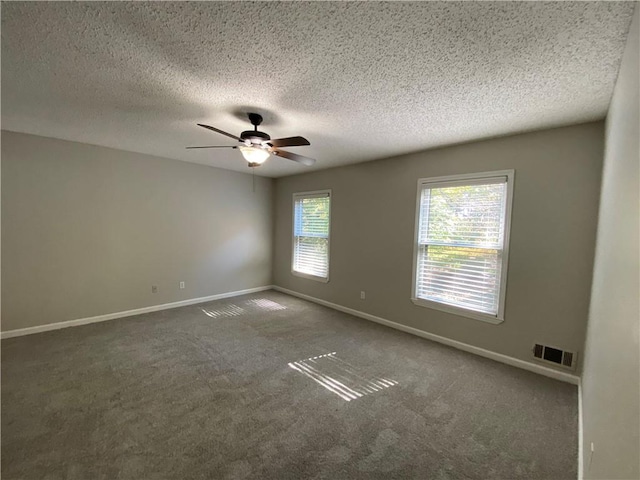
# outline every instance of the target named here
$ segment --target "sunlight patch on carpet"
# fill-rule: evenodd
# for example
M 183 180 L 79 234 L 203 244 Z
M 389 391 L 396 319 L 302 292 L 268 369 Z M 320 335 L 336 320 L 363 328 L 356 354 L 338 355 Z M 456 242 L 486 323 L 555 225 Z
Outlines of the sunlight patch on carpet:
M 234 304 L 224 305 L 216 309 L 209 309 L 201 308 L 201 311 L 211 318 L 220 318 L 238 316 L 244 313 L 244 309 Z
M 336 395 L 346 401 L 351 401 L 376 392 L 398 385 L 397 381 L 375 376 L 371 377 L 360 371 L 355 367 L 337 357 L 336 352 L 332 352 L 327 354 L 316 356 L 287 364 L 292 369 L 303 374 Z
M 252 299 L 247 301 L 247 303 L 262 310 L 272 311 L 285 310 L 287 307 L 271 300 L 266 299 L 262 298 Z

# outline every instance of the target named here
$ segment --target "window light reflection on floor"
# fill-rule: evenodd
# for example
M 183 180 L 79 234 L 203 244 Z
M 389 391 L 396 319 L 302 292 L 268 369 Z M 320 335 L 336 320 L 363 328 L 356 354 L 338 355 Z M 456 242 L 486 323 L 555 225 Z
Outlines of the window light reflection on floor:
M 258 299 L 252 299 L 247 301 L 247 303 L 262 310 L 275 311 L 281 310 L 285 310 L 287 307 L 278 303 L 264 298 Z
M 238 316 L 244 313 L 244 309 L 234 304 L 227 305 L 223 305 L 216 309 L 211 309 L 201 308 L 201 311 L 211 318 L 218 318 Z
M 397 385 L 397 381 L 375 376 L 369 377 L 359 371 L 353 366 L 337 357 L 335 352 L 313 357 L 307 359 L 289 363 L 289 367 L 303 374 L 346 401 L 352 401 L 372 393 Z
M 207 307 L 201 307 L 200 310 L 208 316 L 212 318 L 222 318 L 235 317 L 247 313 L 263 311 L 278 311 L 287 309 L 287 307 L 281 304 L 265 298 L 258 298 L 256 299 L 250 299 L 240 303 L 240 305 L 234 304 L 227 304 L 219 306 L 215 306 L 211 305 Z

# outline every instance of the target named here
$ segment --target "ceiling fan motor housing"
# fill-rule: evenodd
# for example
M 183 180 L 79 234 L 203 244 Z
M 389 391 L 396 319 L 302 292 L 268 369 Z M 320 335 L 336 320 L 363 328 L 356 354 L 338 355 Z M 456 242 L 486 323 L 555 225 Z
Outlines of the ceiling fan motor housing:
M 270 140 L 271 137 L 266 133 L 255 130 L 255 131 L 250 130 L 248 131 L 243 131 L 240 136 L 243 141 L 249 141 L 253 144 L 261 144 L 266 141 Z

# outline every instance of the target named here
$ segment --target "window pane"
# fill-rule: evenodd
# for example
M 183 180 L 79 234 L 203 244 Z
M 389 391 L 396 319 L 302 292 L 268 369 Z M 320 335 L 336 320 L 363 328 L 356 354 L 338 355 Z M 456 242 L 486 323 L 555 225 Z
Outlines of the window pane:
M 301 198 L 296 200 L 295 205 L 295 236 L 315 236 L 327 238 L 329 231 L 329 196 L 320 198 Z
M 315 193 L 308 196 L 301 195 L 295 196 L 294 207 L 294 234 L 293 271 L 322 278 L 328 278 L 328 266 L 330 198 L 328 194 L 324 195 Z
M 486 249 L 420 245 L 418 255 L 417 298 L 429 300 L 470 309 L 495 315 L 498 311 L 499 289 L 501 262 L 501 251 L 493 249 Z
M 315 237 L 295 237 L 294 264 L 294 270 L 298 272 L 321 277 L 326 278 L 328 273 L 328 239 Z
M 465 245 L 489 248 L 502 248 L 505 207 L 506 183 L 443 187 L 445 188 L 425 188 L 422 193 L 421 202 L 421 213 L 423 220 L 420 225 L 419 240 L 420 244 Z

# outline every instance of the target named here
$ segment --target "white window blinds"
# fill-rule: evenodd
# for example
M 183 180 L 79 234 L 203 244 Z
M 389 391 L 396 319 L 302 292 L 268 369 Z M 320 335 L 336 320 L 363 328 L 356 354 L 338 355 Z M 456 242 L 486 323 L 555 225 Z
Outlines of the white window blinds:
M 328 279 L 329 253 L 330 207 L 330 192 L 324 192 L 302 193 L 294 195 L 294 228 L 293 251 L 293 271 L 306 276 L 316 277 L 324 280 Z
M 500 313 L 503 296 L 502 284 L 504 280 L 503 269 L 507 267 L 503 260 L 507 223 L 508 175 L 502 176 L 447 181 L 427 180 L 422 183 L 419 194 L 419 217 L 418 221 L 415 290 L 416 298 L 495 316 Z

